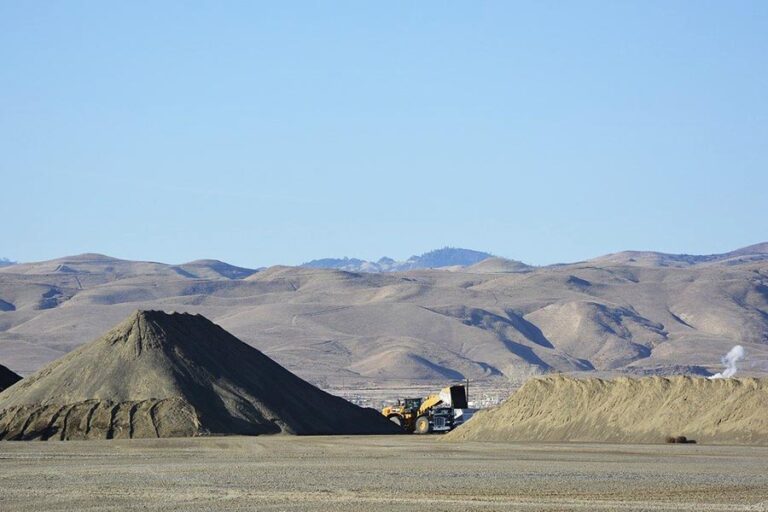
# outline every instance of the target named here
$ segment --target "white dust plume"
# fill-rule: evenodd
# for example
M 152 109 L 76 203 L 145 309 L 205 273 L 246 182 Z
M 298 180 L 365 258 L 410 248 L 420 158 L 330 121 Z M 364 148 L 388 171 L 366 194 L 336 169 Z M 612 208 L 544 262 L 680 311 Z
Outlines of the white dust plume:
M 729 378 L 734 376 L 737 371 L 737 362 L 745 358 L 745 349 L 740 345 L 736 345 L 721 359 L 722 363 L 725 367 L 723 371 L 709 377 L 709 379 Z

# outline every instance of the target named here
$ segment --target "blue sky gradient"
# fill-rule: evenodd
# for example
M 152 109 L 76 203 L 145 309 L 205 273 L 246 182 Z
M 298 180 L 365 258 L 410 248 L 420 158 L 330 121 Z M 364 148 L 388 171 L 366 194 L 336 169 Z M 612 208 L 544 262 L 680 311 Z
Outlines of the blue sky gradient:
M 628 248 L 708 254 L 768 240 L 768 2 L 661 1 L 615 2 L 21 2 L 0 0 L 0 255 L 25 262 L 84 252 L 178 263 L 208 256 L 251 267 L 337 256 L 402 258 L 446 245 L 479 249 L 537 264 L 578 260 Z

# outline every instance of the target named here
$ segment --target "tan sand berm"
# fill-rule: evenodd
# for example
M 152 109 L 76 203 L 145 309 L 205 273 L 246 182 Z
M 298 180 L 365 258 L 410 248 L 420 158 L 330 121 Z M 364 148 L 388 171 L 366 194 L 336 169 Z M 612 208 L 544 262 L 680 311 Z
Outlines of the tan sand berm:
M 620 378 L 607 380 L 594 378 L 580 379 L 560 376 L 531 379 L 499 407 L 480 412 L 469 422 L 448 435 L 449 440 L 462 441 L 610 442 L 623 443 L 664 443 L 668 437 L 684 436 L 699 443 L 768 445 L 768 380 L 751 378 L 714 379 L 683 377 Z
M 201 315 L 147 311 L 138 311 L 102 337 L 64 356 L 0 394 L 0 439 L 77 439 L 193 436 L 211 434 L 380 434 L 397 432 L 396 427 L 374 410 L 361 408 L 321 390 L 294 375 L 256 349 L 244 343 Z

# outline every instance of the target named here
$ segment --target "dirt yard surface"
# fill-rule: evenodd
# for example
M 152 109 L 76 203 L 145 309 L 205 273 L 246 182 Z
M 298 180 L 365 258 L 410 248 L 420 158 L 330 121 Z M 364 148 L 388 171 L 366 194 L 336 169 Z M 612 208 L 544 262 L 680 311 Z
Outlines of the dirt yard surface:
M 311 437 L 275 436 L 52 442 L 0 442 L 0 511 L 87 510 L 175 510 L 179 511 L 240 510 L 441 511 L 492 510 L 575 510 L 768 511 L 768 448 L 691 445 L 592 445 L 449 443 L 438 437 L 394 436 L 366 437 Z

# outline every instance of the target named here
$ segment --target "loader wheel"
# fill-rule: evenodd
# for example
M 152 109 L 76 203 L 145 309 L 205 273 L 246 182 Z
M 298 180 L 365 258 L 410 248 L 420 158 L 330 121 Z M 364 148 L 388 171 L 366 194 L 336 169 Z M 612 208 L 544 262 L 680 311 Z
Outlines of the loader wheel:
M 417 434 L 426 434 L 430 432 L 430 427 L 428 418 L 425 416 L 421 416 L 416 419 L 414 432 Z

